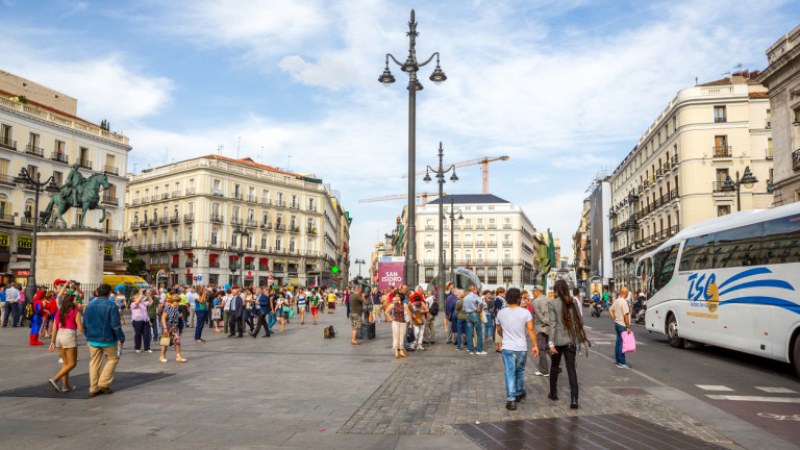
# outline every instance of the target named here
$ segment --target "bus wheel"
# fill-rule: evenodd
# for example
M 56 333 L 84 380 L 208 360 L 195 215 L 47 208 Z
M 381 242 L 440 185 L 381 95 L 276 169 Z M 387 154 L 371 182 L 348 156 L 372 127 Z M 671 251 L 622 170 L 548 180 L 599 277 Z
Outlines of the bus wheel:
M 674 315 L 670 313 L 667 319 L 667 328 L 666 332 L 668 339 L 670 345 L 675 348 L 684 348 L 685 344 L 684 339 L 680 338 L 678 334 L 678 326 L 677 321 Z
M 795 335 L 792 356 L 793 356 L 792 361 L 795 371 L 797 376 L 800 377 L 800 332 Z

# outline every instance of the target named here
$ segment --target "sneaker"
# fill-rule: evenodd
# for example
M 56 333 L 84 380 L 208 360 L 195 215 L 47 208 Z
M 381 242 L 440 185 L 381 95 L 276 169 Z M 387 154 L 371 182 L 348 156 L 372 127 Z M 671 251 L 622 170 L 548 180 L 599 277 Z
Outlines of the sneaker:
M 516 402 L 514 401 L 507 401 L 506 405 L 506 409 L 512 411 L 516 410 L 517 408 Z
M 470 355 L 474 355 L 477 354 L 473 351 L 469 351 L 468 354 Z
M 550 374 L 548 373 L 541 375 L 544 377 L 549 377 Z
M 629 366 L 625 364 L 621 364 L 617 363 L 616 366 L 617 368 L 622 369 L 628 369 L 629 367 Z
M 536 375 L 534 376 L 544 376 L 544 374 L 538 371 L 537 370 L 534 374 Z
M 134 352 L 138 354 L 139 353 L 141 353 L 141 350 L 135 350 Z
M 147 350 L 144 352 L 149 353 L 153 353 L 153 351 L 151 350 Z
M 56 382 L 51 378 L 52 379 L 48 379 L 48 381 L 52 389 L 56 392 L 61 392 L 61 390 L 58 386 Z
M 477 352 L 478 355 L 485 355 L 488 353 L 484 351 L 480 351 L 482 352 Z

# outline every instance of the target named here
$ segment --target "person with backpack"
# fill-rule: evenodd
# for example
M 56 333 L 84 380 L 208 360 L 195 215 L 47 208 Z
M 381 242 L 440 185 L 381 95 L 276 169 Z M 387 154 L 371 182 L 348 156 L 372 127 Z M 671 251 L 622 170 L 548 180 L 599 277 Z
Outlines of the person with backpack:
M 452 281 L 447 283 L 445 291 L 446 291 L 445 302 L 445 318 L 444 322 L 445 326 L 445 332 L 447 336 L 447 343 L 456 343 L 455 336 L 457 330 L 456 326 L 457 322 L 455 315 L 455 309 L 458 299 L 454 291 L 454 284 Z
M 495 292 L 495 296 L 493 304 L 494 330 L 494 340 L 497 353 L 501 353 L 502 343 L 502 336 L 498 333 L 497 328 L 497 319 L 499 312 L 507 306 L 505 299 L 505 288 L 501 287 L 498 287 Z
M 439 303 L 433 293 L 429 292 L 426 300 L 426 304 L 428 308 L 428 313 L 426 319 L 424 335 L 425 335 L 424 343 L 431 344 L 435 344 L 435 319 L 439 311 Z

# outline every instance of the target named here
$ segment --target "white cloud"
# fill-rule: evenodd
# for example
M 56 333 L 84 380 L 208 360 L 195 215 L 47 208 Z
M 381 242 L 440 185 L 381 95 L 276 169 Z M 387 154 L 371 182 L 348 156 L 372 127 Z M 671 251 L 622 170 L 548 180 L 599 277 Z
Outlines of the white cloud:
M 0 54 L 4 54 L 3 69 L 64 93 L 78 99 L 78 114 L 89 121 L 98 122 L 105 118 L 110 120 L 114 129 L 120 124 L 154 115 L 167 106 L 171 100 L 172 81 L 165 77 L 146 75 L 138 72 L 122 54 L 110 53 L 87 57 L 77 57 L 53 48 L 34 47 L 18 37 L 27 35 L 27 30 L 16 28 L 0 36 Z
M 349 84 L 357 76 L 353 67 L 337 58 L 329 57 L 325 57 L 317 64 L 313 64 L 306 61 L 299 55 L 292 55 L 283 58 L 278 66 L 282 70 L 290 74 L 292 79 L 307 85 L 323 87 L 333 90 L 339 90 Z
M 161 31 L 186 36 L 205 46 L 233 45 L 249 48 L 251 56 L 280 54 L 304 44 L 310 39 L 323 35 L 330 19 L 325 13 L 324 2 L 317 0 L 295 0 L 290 2 L 275 0 L 231 0 L 222 2 L 213 0 L 197 0 L 190 4 L 169 1 L 161 3 L 164 10 L 156 19 Z

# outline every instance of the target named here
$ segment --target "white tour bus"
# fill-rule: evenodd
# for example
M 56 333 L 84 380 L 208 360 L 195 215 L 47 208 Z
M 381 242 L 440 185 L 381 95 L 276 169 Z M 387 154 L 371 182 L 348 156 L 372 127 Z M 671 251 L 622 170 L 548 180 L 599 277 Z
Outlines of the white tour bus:
M 637 271 L 646 283 L 649 292 L 646 315 L 647 330 L 666 334 L 672 347 L 683 347 L 686 340 L 723 347 L 790 363 L 800 377 L 800 202 L 772 209 L 744 211 L 710 220 L 685 229 L 639 260 Z

